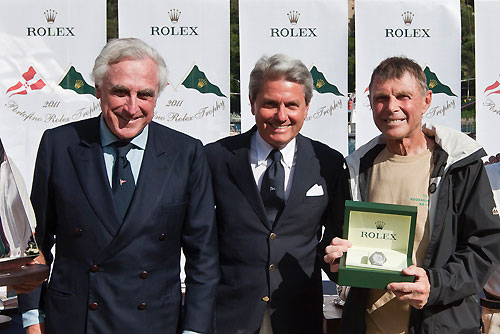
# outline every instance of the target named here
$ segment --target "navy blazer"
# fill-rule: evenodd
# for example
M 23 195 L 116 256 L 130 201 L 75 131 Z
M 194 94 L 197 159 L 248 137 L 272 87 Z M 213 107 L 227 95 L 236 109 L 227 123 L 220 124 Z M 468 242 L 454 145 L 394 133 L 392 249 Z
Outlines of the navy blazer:
M 36 293 L 27 298 L 21 298 L 21 310 L 39 307 L 46 311 L 46 333 L 176 333 L 179 327 L 209 334 L 212 330 L 215 289 L 219 276 L 213 196 L 208 165 L 200 141 L 155 123 L 150 123 L 148 139 L 133 199 L 123 223 L 115 206 L 105 167 L 99 133 L 99 117 L 72 123 L 45 132 L 39 147 L 32 190 L 32 200 L 37 220 L 36 237 L 38 244 L 46 259 L 51 259 L 50 250 L 55 240 L 56 254 L 50 281 L 42 293 L 43 304 L 38 304 Z M 183 324 L 179 321 L 181 313 L 181 294 L 179 274 L 181 246 L 186 256 L 186 283 L 187 287 Z
M 237 334 L 258 333 L 261 326 L 266 305 L 270 306 L 272 327 L 275 334 L 309 334 L 322 333 L 322 291 L 321 266 L 327 267 L 323 260 L 324 248 L 334 236 L 341 236 L 345 200 L 348 196 L 347 179 L 344 168 L 344 159 L 340 153 L 319 142 L 311 140 L 299 134 L 297 138 L 296 162 L 289 197 L 279 219 L 272 226 L 268 224 L 263 204 L 249 163 L 249 153 L 251 138 L 256 128 L 241 135 L 226 138 L 206 146 L 207 155 L 212 174 L 215 200 L 221 271 L 221 281 L 217 289 L 216 330 L 217 334 Z M 315 184 L 323 188 L 323 196 L 305 195 Z M 321 235 L 325 241 L 320 244 Z M 322 235 L 323 225 L 326 231 Z

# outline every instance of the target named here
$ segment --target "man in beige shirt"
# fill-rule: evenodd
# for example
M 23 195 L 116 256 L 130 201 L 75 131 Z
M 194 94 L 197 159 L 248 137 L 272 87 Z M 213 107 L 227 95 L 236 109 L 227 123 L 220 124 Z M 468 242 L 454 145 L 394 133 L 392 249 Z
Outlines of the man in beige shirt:
M 477 293 L 486 281 L 495 263 L 500 259 L 498 246 L 500 227 L 487 177 L 481 159 L 486 153 L 474 140 L 459 132 L 443 127 L 426 124 L 422 127 L 422 118 L 432 102 L 432 93 L 427 87 L 427 80 L 420 66 L 412 60 L 404 57 L 393 57 L 385 60 L 375 69 L 370 82 L 370 100 L 374 121 L 382 134 L 360 148 L 346 159 L 349 170 L 351 193 L 354 200 L 418 206 L 417 223 L 414 244 L 413 265 L 402 270 L 404 274 L 415 276 L 415 281 L 408 283 L 395 282 L 387 285 L 386 290 L 352 288 L 345 304 L 342 321 L 342 333 L 478 333 L 480 318 Z M 331 271 L 338 271 L 338 259 L 352 246 L 348 240 L 335 238 L 326 249 L 325 261 L 331 264 Z

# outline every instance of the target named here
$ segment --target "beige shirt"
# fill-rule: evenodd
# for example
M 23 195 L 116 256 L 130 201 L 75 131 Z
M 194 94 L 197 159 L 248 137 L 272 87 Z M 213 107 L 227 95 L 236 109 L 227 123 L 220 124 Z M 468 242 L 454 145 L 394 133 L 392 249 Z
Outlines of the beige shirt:
M 396 155 L 390 152 L 385 148 L 377 157 L 374 162 L 369 188 L 369 196 L 368 201 L 372 202 L 407 205 L 417 206 L 417 219 L 412 257 L 413 263 L 418 266 L 423 262 L 429 241 L 429 232 L 428 211 L 429 197 L 428 192 L 430 173 L 432 169 L 432 152 L 427 150 L 417 155 L 407 156 Z M 408 329 L 410 310 L 409 304 L 397 300 L 391 291 L 371 289 L 369 297 L 366 315 L 367 334 L 378 333 L 406 333 Z

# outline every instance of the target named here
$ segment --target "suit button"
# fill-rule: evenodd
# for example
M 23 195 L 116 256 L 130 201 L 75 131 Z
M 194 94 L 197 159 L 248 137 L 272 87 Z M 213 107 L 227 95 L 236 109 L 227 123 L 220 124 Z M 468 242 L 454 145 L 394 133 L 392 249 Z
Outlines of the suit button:
M 141 274 L 139 275 L 141 279 L 145 279 L 149 276 L 149 272 L 145 271 L 141 272 L 143 273 L 139 273 Z
M 90 271 L 93 272 L 98 272 L 100 268 L 98 265 L 93 265 L 90 267 Z
M 275 240 L 277 237 L 278 236 L 274 233 L 271 233 L 269 237 L 271 240 Z
M 90 304 L 89 307 L 90 310 L 94 311 L 98 309 L 99 305 L 97 302 L 94 302 Z
M 276 269 L 276 266 L 274 264 L 270 264 L 272 265 L 269 265 L 269 271 L 272 272 Z
M 143 302 L 139 304 L 137 308 L 139 310 L 145 310 L 147 308 L 147 304 L 144 302 Z
M 268 296 L 264 296 L 262 299 L 262 301 L 267 302 L 269 302 L 270 298 Z
M 167 235 L 164 233 L 162 233 L 159 238 L 160 241 L 164 241 L 166 239 Z
M 75 235 L 79 237 L 80 236 L 82 235 L 83 231 L 84 230 L 80 228 L 76 228 L 75 231 Z

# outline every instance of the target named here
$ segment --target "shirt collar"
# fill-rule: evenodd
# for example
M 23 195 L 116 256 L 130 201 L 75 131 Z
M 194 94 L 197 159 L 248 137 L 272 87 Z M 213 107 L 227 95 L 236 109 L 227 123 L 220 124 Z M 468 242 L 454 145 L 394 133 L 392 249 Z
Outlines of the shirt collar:
M 101 145 L 104 147 L 110 145 L 115 142 L 120 141 L 109 129 L 101 113 L 100 122 L 100 131 Z M 148 136 L 148 132 L 149 124 L 144 129 L 130 141 L 134 146 L 143 150 L 145 149 L 147 141 Z
M 255 131 L 254 140 L 257 156 L 257 166 L 266 163 L 267 157 L 268 159 L 269 154 L 274 148 L 263 139 L 258 131 Z M 282 153 L 282 162 L 285 167 L 291 168 L 293 164 L 293 161 L 296 149 L 296 136 L 283 148 L 279 151 Z

